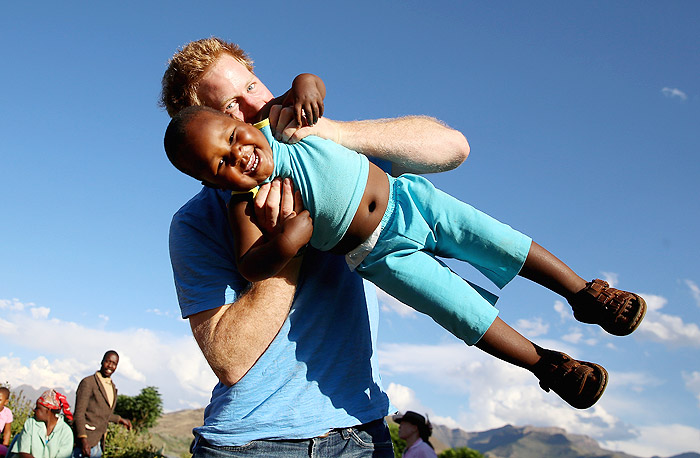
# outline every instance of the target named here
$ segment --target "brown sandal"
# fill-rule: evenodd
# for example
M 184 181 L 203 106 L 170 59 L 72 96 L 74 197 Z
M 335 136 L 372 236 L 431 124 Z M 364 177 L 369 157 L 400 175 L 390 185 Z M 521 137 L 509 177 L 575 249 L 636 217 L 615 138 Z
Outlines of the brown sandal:
M 608 373 L 602 366 L 589 362 L 575 360 L 564 353 L 547 350 L 543 350 L 544 354 L 533 371 L 539 380 L 541 388 L 547 392 L 552 390 L 573 407 L 580 409 L 586 409 L 594 405 L 602 395 L 607 385 L 608 379 Z
M 596 278 L 570 299 L 569 304 L 573 307 L 574 316 L 577 320 L 586 323 L 599 325 L 610 334 L 621 336 L 629 335 L 639 326 L 646 312 L 646 303 L 642 297 L 633 293 L 611 288 L 607 282 Z

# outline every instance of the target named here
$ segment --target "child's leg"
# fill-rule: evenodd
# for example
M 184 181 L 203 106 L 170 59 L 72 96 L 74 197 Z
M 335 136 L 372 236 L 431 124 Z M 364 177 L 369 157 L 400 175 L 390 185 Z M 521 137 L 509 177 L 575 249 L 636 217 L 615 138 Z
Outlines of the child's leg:
M 533 241 L 524 264 L 519 275 L 529 279 L 559 294 L 566 299 L 573 308 L 575 318 L 581 322 L 597 324 L 610 333 L 616 335 L 627 335 L 634 331 L 640 324 L 646 311 L 646 303 L 639 295 L 612 288 L 605 282 L 601 280 L 587 282 L 576 274 L 572 269 L 548 251 Z
M 475 346 L 489 354 L 502 360 L 526 369 L 532 372 L 540 381 L 540 385 L 546 391 L 553 390 L 563 399 L 574 407 L 584 409 L 593 406 L 601 396 L 607 384 L 607 372 L 602 366 L 592 363 L 574 360 L 565 354 L 544 349 L 534 344 L 497 317 L 489 328 Z
M 567 265 L 537 243 L 533 241 L 524 264 L 519 274 L 521 276 L 537 283 L 559 294 L 567 300 L 572 297 L 586 286 L 586 281 L 580 277 Z

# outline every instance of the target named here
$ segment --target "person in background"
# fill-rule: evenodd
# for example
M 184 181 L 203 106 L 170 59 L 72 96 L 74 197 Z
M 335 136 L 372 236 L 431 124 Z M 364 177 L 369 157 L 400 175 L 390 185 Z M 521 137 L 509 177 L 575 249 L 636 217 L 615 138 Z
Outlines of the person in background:
M 72 431 L 69 425 L 65 422 L 64 418 L 70 421 L 73 417 L 65 396 L 57 391 L 51 389 L 44 392 L 36 402 L 33 417 L 29 417 L 25 422 L 22 430 L 13 440 L 6 458 L 70 458 L 74 440 Z
M 406 448 L 402 455 L 405 458 L 438 458 L 429 439 L 432 433 L 432 425 L 424 416 L 413 411 L 408 411 L 402 415 L 396 415 L 392 418 L 399 424 L 399 438 L 406 440 Z
M 119 360 L 119 356 L 115 350 L 109 350 L 103 356 L 100 369 L 95 374 L 88 376 L 81 380 L 76 393 L 75 418 L 74 426 L 76 439 L 76 445 L 73 451 L 73 458 L 98 458 L 102 456 L 104 440 L 109 422 L 123 424 L 129 431 L 132 426 L 129 420 L 113 413 L 117 398 L 117 390 L 110 376 L 116 371 Z
M 11 424 L 13 420 L 13 416 L 11 410 L 6 405 L 9 399 L 10 393 L 9 389 L 6 387 L 0 387 L 0 431 L 2 439 L 0 445 L 0 457 L 4 457 L 7 452 L 7 447 L 9 446 L 11 434 Z

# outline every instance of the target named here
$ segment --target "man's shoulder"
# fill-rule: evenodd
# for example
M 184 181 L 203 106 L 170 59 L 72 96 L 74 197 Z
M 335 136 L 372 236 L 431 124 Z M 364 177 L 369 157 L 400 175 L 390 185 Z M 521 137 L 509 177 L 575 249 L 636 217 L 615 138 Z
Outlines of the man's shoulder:
M 174 214 L 173 221 L 204 216 L 215 211 L 221 211 L 222 205 L 225 207 L 226 203 L 224 199 L 224 194 L 215 189 L 203 185 L 201 190 L 188 201 Z
M 84 387 L 88 385 L 93 385 L 97 383 L 97 381 L 95 373 L 94 373 L 84 377 L 79 383 L 79 389 L 82 385 Z
M 226 207 L 227 201 L 230 197 L 230 192 L 226 192 L 207 187 L 203 187 L 200 191 L 186 203 L 174 214 L 170 226 L 170 239 L 171 247 L 184 245 L 191 246 L 197 241 L 212 239 L 219 240 L 229 234 L 230 230 L 228 224 Z

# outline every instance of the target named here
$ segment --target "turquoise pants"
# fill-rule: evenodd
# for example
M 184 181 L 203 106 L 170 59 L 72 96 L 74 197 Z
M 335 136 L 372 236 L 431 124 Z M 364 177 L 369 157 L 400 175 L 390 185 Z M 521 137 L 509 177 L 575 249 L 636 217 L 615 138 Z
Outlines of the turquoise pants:
M 518 274 L 529 252 L 532 239 L 467 204 L 437 189 L 426 178 L 408 174 L 396 178 L 389 176 L 391 193 L 388 206 L 382 221 L 382 231 L 375 247 L 357 268 L 360 275 L 400 301 L 429 316 L 450 332 L 470 345 L 476 344 L 499 314 L 494 305 L 497 297 L 460 277 L 435 256 L 458 259 L 470 263 L 501 289 Z

